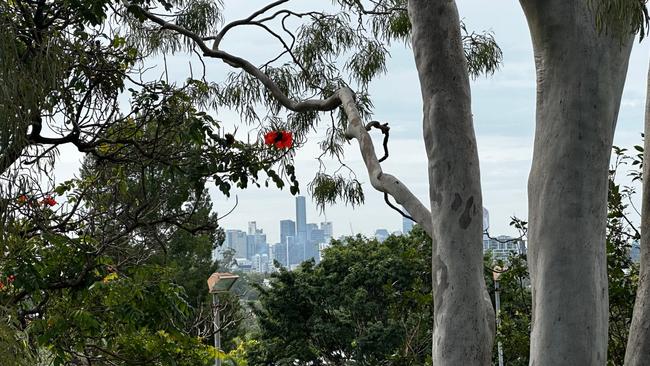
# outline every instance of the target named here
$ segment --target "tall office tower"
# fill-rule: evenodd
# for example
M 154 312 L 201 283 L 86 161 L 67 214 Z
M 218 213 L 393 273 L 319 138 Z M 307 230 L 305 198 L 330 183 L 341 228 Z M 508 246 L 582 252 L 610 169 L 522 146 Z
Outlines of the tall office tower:
M 296 236 L 298 244 L 305 244 L 308 238 L 307 234 L 306 215 L 306 201 L 304 196 L 296 196 Z
M 325 239 L 325 242 L 328 243 L 330 242 L 333 236 L 333 226 L 332 222 L 326 222 L 328 221 L 324 222 L 321 222 L 320 225 L 321 230 L 323 230 Z
M 380 242 L 382 242 L 386 240 L 390 235 L 390 233 L 385 229 L 377 229 L 375 232 L 375 238 Z
M 256 234 L 252 235 L 247 235 L 247 243 L 246 258 L 251 259 L 254 255 L 259 254 L 268 254 L 268 247 L 266 241 L 266 234 L 263 233 L 261 229 Z
M 288 267 L 287 254 L 287 243 L 276 243 L 276 244 L 272 246 L 272 259 L 271 261 L 275 260 L 279 262 L 282 266 Z
M 250 221 L 252 222 L 248 222 L 248 235 L 253 235 L 257 233 L 256 221 Z
M 294 221 L 292 220 L 281 220 L 280 223 L 280 243 L 282 244 L 286 244 L 286 238 L 289 237 L 295 237 L 296 235 L 296 226 Z
M 287 237 L 287 248 L 286 246 L 288 262 L 287 267 L 291 269 L 291 266 L 299 264 L 305 260 L 304 254 L 305 248 L 305 244 L 297 243 L 294 237 Z
M 412 230 L 414 223 L 413 221 L 405 217 L 402 217 L 403 222 L 402 223 L 402 232 L 405 236 L 406 235 Z
M 311 240 L 312 232 L 312 231 L 317 230 L 319 230 L 319 226 L 317 224 L 313 223 L 308 223 L 306 226 L 306 235 L 307 241 Z
M 240 230 L 226 230 L 226 240 L 224 244 L 227 248 L 235 249 L 235 258 L 247 258 L 247 237 L 246 233 Z

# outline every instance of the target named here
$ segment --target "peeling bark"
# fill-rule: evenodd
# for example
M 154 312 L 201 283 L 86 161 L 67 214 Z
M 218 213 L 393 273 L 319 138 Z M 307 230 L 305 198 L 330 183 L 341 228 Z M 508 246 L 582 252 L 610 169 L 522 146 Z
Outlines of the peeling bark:
M 432 218 L 433 261 L 432 265 L 434 304 L 433 363 L 438 366 L 451 365 L 490 365 L 494 335 L 494 313 L 486 288 L 483 275 L 482 234 L 482 202 L 478 154 L 472 119 L 469 77 L 461 41 L 460 24 L 455 2 L 447 0 L 410 0 L 408 10 L 412 25 L 412 43 L 423 99 L 423 128 L 427 154 Z
M 644 160 L 643 170 L 641 226 L 641 247 L 639 286 L 637 292 L 625 357 L 625 366 L 641 366 L 650 365 L 650 235 L 645 235 L 650 232 L 650 159 L 648 155 L 650 150 L 650 111 L 650 68 L 648 74 L 644 131 L 644 150 L 643 154 Z
M 520 0 L 528 21 L 533 44 L 537 74 L 537 109 L 533 161 L 528 183 L 529 221 L 529 265 L 532 283 L 533 313 L 530 365 L 605 365 L 607 361 L 608 323 L 608 301 L 605 235 L 607 208 L 607 177 L 613 137 L 633 36 L 619 38 L 597 33 L 595 17 L 584 0 Z

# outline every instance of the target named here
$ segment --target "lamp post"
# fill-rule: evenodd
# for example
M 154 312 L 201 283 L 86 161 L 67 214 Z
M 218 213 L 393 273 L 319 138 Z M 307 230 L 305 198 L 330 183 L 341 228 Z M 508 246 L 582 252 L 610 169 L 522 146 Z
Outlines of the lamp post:
M 218 293 L 228 292 L 240 276 L 231 273 L 223 272 L 215 272 L 207 280 L 209 291 L 213 296 L 213 311 L 214 341 L 214 348 L 221 351 L 221 337 L 219 303 Z M 215 366 L 221 366 L 221 360 L 217 355 L 215 358 Z
M 497 332 L 500 325 L 500 295 L 499 278 L 505 269 L 504 269 L 499 266 L 495 266 L 493 269 L 493 278 L 495 282 L 495 298 L 496 316 L 496 320 Z M 498 366 L 504 366 L 503 359 L 503 349 L 501 341 L 498 341 L 497 345 L 498 349 Z

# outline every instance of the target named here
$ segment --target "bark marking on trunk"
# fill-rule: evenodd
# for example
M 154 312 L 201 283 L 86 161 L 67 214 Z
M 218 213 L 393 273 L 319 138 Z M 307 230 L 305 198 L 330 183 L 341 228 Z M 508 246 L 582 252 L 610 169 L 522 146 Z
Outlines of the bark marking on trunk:
M 432 218 L 434 318 L 433 349 L 433 364 L 438 366 L 477 365 L 490 365 L 494 335 L 494 313 L 483 278 L 482 225 L 478 212 L 482 210 L 479 163 L 472 119 L 469 78 L 460 36 L 460 24 L 455 2 L 446 0 L 409 0 L 409 15 L 413 27 L 412 41 L 423 101 L 423 129 L 427 154 Z

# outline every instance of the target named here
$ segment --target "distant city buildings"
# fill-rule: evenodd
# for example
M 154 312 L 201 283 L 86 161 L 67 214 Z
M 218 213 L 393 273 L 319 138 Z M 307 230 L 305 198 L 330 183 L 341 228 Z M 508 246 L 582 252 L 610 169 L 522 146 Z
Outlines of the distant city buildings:
M 320 225 L 321 230 L 323 230 L 325 241 L 327 243 L 329 243 L 333 237 L 333 226 L 332 222 L 326 222 L 321 222 Z
M 225 231 L 226 236 L 224 244 L 215 253 L 216 259 L 223 259 L 225 251 L 231 251 L 233 256 L 232 260 L 233 270 L 266 273 L 275 271 L 274 260 L 287 269 L 294 269 L 304 261 L 313 259 L 317 263 L 321 261 L 323 251 L 329 246 L 334 234 L 332 221 L 324 221 L 317 224 L 308 222 L 306 212 L 306 198 L 298 195 L 295 199 L 295 218 L 279 220 L 279 242 L 269 245 L 267 236 L 262 229 L 257 227 L 257 221 L 250 221 L 246 232 L 235 229 L 230 229 Z M 494 259 L 506 259 L 511 254 L 526 254 L 526 244 L 524 240 L 503 235 L 493 238 L 488 235 L 489 221 L 489 212 L 484 207 L 482 216 L 483 222 L 483 251 L 492 253 Z M 402 231 L 394 231 L 392 235 L 408 234 L 415 224 L 412 220 L 402 217 Z M 381 243 L 391 235 L 388 229 L 380 228 L 375 231 L 374 237 Z M 633 259 L 638 258 L 638 244 L 630 249 L 630 254 Z
M 414 223 L 411 219 L 404 217 L 402 217 L 402 233 L 405 235 L 409 234 L 413 227 Z
M 490 237 L 488 232 L 489 228 L 489 212 L 484 206 L 483 211 L 483 252 L 491 252 L 494 260 L 506 260 L 512 254 L 526 254 L 526 244 L 525 240 L 504 235 L 502 235 L 495 237 Z
M 274 261 L 287 268 L 292 269 L 304 261 L 312 259 L 318 263 L 321 258 L 321 251 L 327 247 L 333 236 L 333 222 L 325 221 L 319 224 L 307 222 L 306 209 L 306 199 L 302 195 L 295 198 L 296 214 L 295 221 L 291 219 L 280 220 L 280 233 L 279 242 L 271 245 L 267 242 L 267 237 L 263 230 L 257 227 L 257 222 L 249 221 L 247 232 L 235 229 L 226 230 L 226 237 L 223 246 L 218 249 L 215 256 L 218 259 L 223 259 L 225 251 L 229 250 L 234 253 L 233 264 L 233 270 L 238 270 L 246 272 L 251 271 L 264 273 L 274 271 Z
M 376 239 L 380 242 L 382 242 L 386 240 L 390 235 L 390 234 L 387 229 L 377 229 L 375 232 L 375 239 Z

